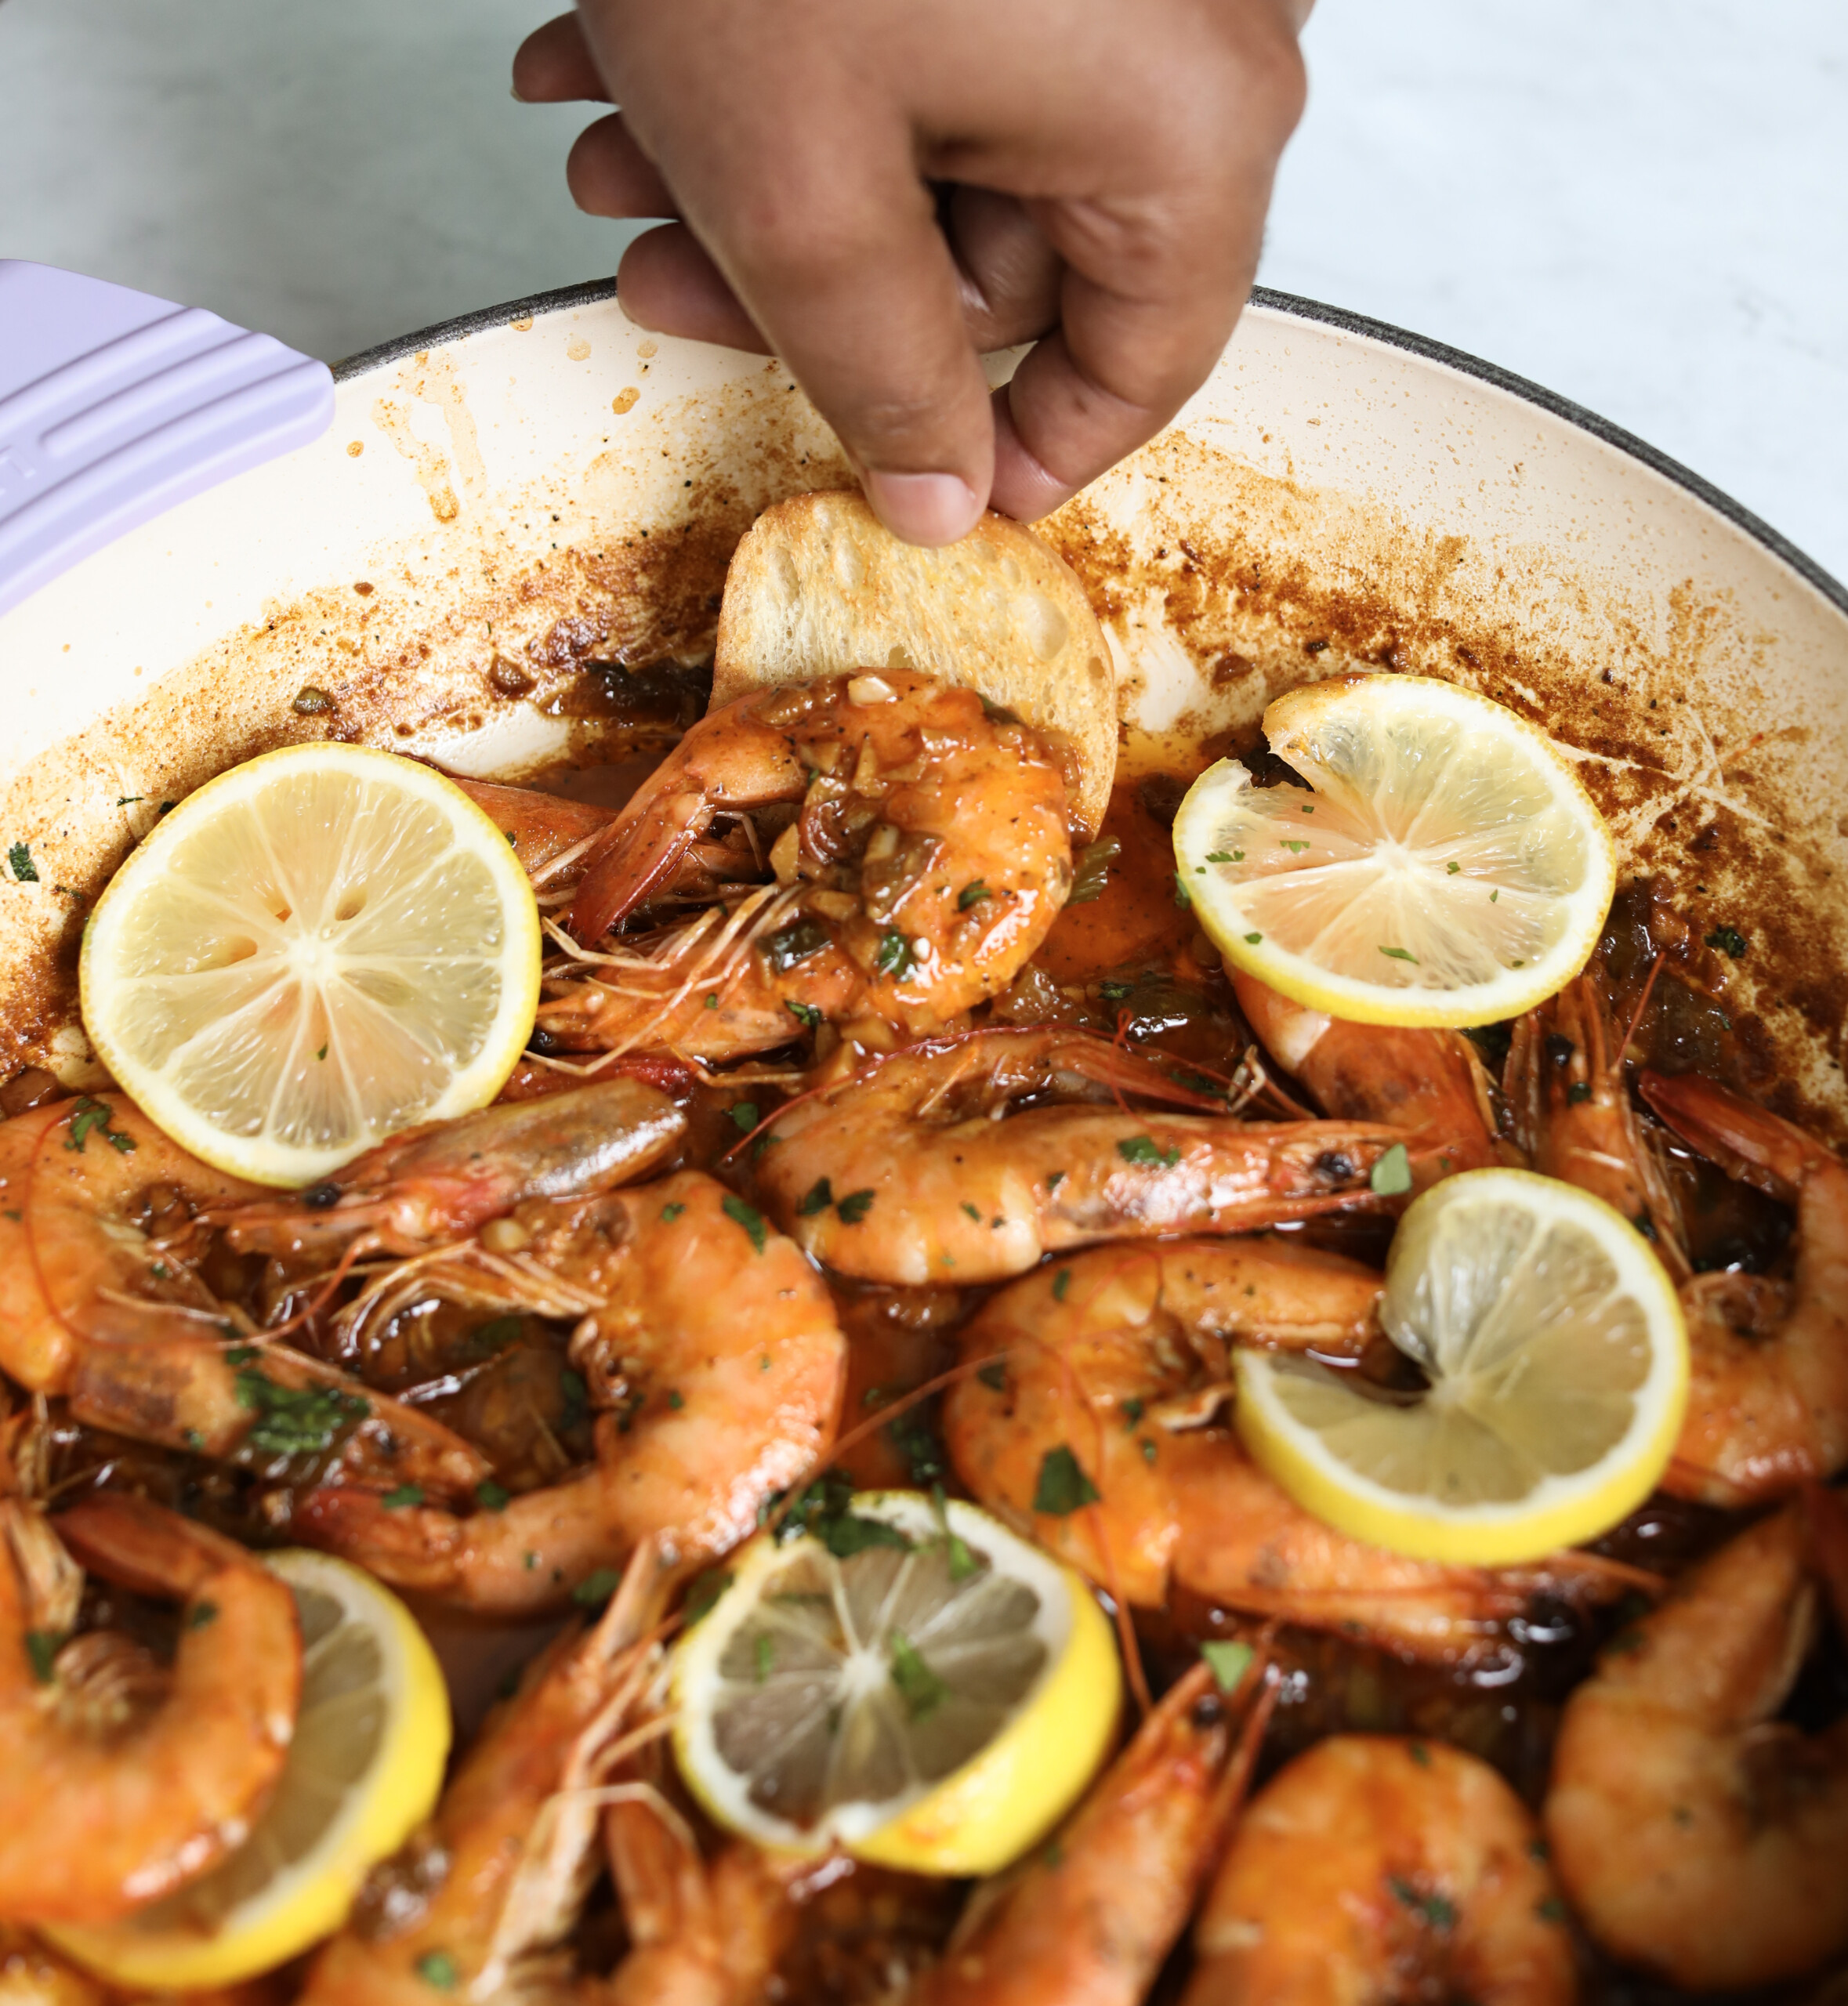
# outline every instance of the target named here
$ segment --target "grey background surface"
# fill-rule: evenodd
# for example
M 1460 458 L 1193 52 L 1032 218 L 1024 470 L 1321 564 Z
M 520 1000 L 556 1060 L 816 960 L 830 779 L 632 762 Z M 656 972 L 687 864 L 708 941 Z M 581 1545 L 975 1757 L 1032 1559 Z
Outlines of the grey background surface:
M 1322 0 L 1307 31 L 1312 105 L 1281 172 L 1261 279 L 1398 324 L 1526 374 L 1629 428 L 1736 495 L 1841 578 L 1848 564 L 1848 6 L 1814 0 Z M 516 105 L 505 81 L 513 45 L 552 9 L 542 0 L 7 0 L 0 7 L 0 254 L 43 259 L 209 307 L 331 360 L 450 314 L 613 270 L 626 232 L 576 215 L 563 191 L 561 164 L 581 111 Z

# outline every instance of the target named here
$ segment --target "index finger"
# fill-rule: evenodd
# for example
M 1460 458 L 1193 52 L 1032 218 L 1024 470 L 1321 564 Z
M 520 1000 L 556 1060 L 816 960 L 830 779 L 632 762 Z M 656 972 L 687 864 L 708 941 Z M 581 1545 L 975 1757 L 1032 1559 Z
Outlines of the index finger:
M 582 100 L 607 102 L 611 101 L 575 14 L 569 13 L 551 19 L 527 36 L 516 51 L 512 69 L 513 92 L 516 99 L 530 103 Z

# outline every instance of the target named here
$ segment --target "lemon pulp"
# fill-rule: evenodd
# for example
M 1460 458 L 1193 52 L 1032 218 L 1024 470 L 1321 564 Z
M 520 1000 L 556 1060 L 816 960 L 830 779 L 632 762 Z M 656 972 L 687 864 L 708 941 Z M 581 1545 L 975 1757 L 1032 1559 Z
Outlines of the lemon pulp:
M 973 1505 L 908 1493 L 860 1494 L 828 1527 L 780 1544 L 767 1534 L 731 1559 L 730 1584 L 676 1651 L 676 1754 L 687 1782 L 718 1823 L 766 1846 L 820 1851 L 836 1842 L 858 1857 L 915 1871 L 954 1875 L 996 1872 L 1042 1837 L 1082 1791 L 1109 1747 L 1119 1708 L 1121 1673 L 1107 1621 L 1082 1580 Z

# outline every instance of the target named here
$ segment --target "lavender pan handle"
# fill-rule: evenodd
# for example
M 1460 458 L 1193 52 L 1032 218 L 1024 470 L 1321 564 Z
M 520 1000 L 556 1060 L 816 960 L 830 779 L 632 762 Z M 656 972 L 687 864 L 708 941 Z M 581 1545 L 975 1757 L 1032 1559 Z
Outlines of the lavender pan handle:
M 188 497 L 317 436 L 332 420 L 332 377 L 325 365 L 210 313 L 49 266 L 0 259 L 0 614 L 89 552 Z

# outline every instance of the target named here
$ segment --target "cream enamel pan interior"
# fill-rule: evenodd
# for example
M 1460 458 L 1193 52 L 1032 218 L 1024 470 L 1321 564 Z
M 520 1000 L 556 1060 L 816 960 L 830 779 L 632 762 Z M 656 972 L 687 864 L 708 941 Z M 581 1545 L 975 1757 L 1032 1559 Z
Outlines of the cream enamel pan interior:
M 1449 676 L 1541 718 L 1569 745 L 1619 834 L 1626 868 L 1663 878 L 1698 929 L 1734 926 L 1748 943 L 1731 972 L 1727 1005 L 1763 1056 L 1765 1094 L 1848 1136 L 1843 1037 L 1848 983 L 1848 594 L 1752 520 L 1676 467 L 1542 393 L 1391 331 L 1289 299 L 1259 295 L 1210 381 L 1171 429 L 1043 526 L 1089 588 L 1115 651 L 1128 761 L 1155 760 L 1178 741 L 1245 749 L 1270 693 L 1305 676 L 1361 667 Z M 570 751 L 575 727 L 556 714 L 587 662 L 708 659 L 727 556 L 756 510 L 780 495 L 848 480 L 832 437 L 775 363 L 643 335 L 603 284 L 496 310 L 361 357 L 340 371 L 335 425 L 320 441 L 196 499 L 95 555 L 0 621 L 0 851 L 26 844 L 38 881 L 0 872 L 0 1078 L 32 1062 L 82 1080 L 71 971 L 86 903 L 158 812 L 223 766 L 280 741 L 332 734 L 426 755 L 457 771 L 516 777 Z

